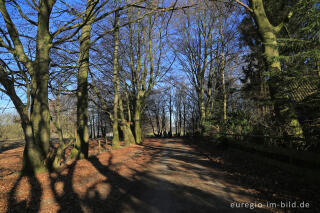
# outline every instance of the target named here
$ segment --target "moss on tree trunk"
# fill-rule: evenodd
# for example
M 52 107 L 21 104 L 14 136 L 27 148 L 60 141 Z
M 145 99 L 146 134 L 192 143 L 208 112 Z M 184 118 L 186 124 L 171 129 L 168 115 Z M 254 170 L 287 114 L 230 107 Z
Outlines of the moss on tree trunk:
M 75 145 L 72 151 L 72 156 L 79 159 L 88 158 L 89 139 L 88 126 L 88 84 L 89 62 L 90 45 L 91 31 L 91 24 L 93 17 L 91 13 L 96 2 L 92 0 L 88 0 L 87 2 L 85 18 L 83 20 L 88 19 L 86 24 L 82 27 L 81 31 L 80 44 L 79 65 L 79 69 L 77 79 L 78 77 L 77 100 L 77 130 L 78 140 L 76 140 Z
M 282 29 L 282 23 L 277 26 L 273 26 L 270 22 L 266 14 L 262 0 L 251 0 L 252 7 L 255 20 L 258 27 L 259 32 L 263 40 L 264 49 L 264 53 L 265 59 L 267 63 L 269 73 L 269 77 L 268 84 L 270 91 L 270 97 L 274 104 L 275 114 L 277 118 L 279 129 L 283 132 L 289 126 L 291 127 L 288 133 L 291 134 L 302 134 L 302 129 L 297 117 L 295 110 L 290 101 L 288 95 L 285 91 L 286 89 L 282 83 L 281 70 L 281 66 L 279 57 L 279 53 L 277 39 L 277 33 Z
M 130 127 L 130 122 L 128 122 L 125 118 L 124 112 L 123 103 L 121 98 L 119 98 L 119 107 L 120 111 L 121 125 L 120 127 L 122 131 L 124 136 L 124 140 L 125 146 L 128 146 L 135 143 L 135 140 Z
M 142 100 L 138 99 L 136 101 L 134 117 L 134 123 L 135 137 L 136 143 L 139 144 L 142 142 L 142 138 L 141 125 L 141 101 Z
M 40 2 L 39 12 L 36 47 L 36 57 L 32 67 L 29 67 L 31 75 L 31 99 L 30 122 L 25 120 L 23 125 L 24 133 L 26 137 L 26 144 L 23 157 L 23 171 L 35 173 L 45 170 L 52 165 L 48 165 L 46 161 L 49 150 L 50 130 L 50 116 L 48 100 L 48 91 L 49 69 L 50 58 L 49 56 L 51 45 L 51 38 L 49 30 L 49 19 L 52 5 L 48 4 L 46 5 Z

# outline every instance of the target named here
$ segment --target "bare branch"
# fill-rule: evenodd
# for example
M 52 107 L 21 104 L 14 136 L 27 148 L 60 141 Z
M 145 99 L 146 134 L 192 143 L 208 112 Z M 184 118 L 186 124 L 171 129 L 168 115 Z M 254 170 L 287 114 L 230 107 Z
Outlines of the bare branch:
M 15 1 L 13 1 L 13 2 L 18 10 L 22 18 L 23 18 L 27 21 L 33 25 L 37 26 L 37 23 L 26 16 L 23 12 L 19 4 Z
M 8 49 L 12 54 L 18 56 L 21 62 L 26 66 L 30 66 L 31 61 L 29 59 L 26 55 L 24 51 L 22 43 L 20 39 L 19 40 L 19 35 L 18 31 L 11 18 L 6 8 L 4 0 L 0 0 L 0 10 L 3 17 L 9 34 L 12 41 L 14 45 L 14 50 L 11 50 L 13 49 L 9 47 L 9 50 L 7 47 L 9 46 L 5 45 L 3 46 Z M 3 43 L 0 44 L 3 45 Z
M 28 0 L 25 0 L 29 6 L 33 9 L 37 11 L 39 11 L 38 6 L 39 5 L 36 5 L 34 1 L 35 0 L 31 1 L 35 4 L 31 4 L 32 3 Z
M 96 4 L 97 6 L 98 1 L 95 1 L 94 4 L 95 4 L 90 11 L 86 11 L 86 10 L 81 13 L 81 14 L 88 13 L 86 14 L 85 14 L 85 18 L 82 23 L 73 25 L 68 27 L 62 27 L 58 29 L 55 33 L 53 33 L 52 37 L 54 37 L 61 33 L 62 32 L 68 30 L 78 28 L 71 34 L 54 42 L 53 41 L 53 46 L 59 44 L 60 44 L 70 39 L 76 35 L 82 28 L 85 25 L 89 22 L 92 23 L 93 17 L 95 13 L 94 11 Z M 75 20 L 79 18 L 77 17 L 69 22 L 68 22 L 69 24 L 73 22 Z
M 249 12 L 253 13 L 253 9 L 249 7 L 249 6 L 238 0 L 235 0 L 237 4 L 241 5 L 241 6 L 245 7 L 245 10 L 246 8 Z

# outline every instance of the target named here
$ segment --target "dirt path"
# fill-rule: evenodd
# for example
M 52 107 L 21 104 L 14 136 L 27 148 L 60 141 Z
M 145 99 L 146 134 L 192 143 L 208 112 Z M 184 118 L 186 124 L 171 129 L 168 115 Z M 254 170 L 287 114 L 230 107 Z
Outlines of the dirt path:
M 186 212 L 249 212 L 249 208 L 231 208 L 230 205 L 233 202 L 255 202 L 249 193 L 245 189 L 238 186 L 229 184 L 224 181 L 224 176 L 223 172 L 214 169 L 206 157 L 195 151 L 190 147 L 174 139 L 163 140 L 164 146 L 155 148 L 161 150 L 160 154 L 154 158 L 152 164 L 144 174 L 137 177 L 138 181 L 135 187 L 121 202 L 120 212 L 150 212 L 154 213 Z M 254 210 L 262 212 L 262 209 L 256 209 Z
M 250 208 L 230 208 L 231 203 L 235 202 L 244 203 L 248 202 L 255 203 L 254 191 L 242 188 L 238 182 L 228 180 L 226 173 L 214 166 L 208 158 L 182 142 L 182 139 L 146 139 L 142 146 L 135 145 L 95 155 L 97 146 L 93 141 L 90 145 L 90 159 L 69 162 L 64 170 L 57 172 L 39 174 L 35 177 L 19 176 L 18 172 L 21 167 L 23 147 L 7 150 L 0 154 L 0 212 L 93 212 L 138 212 L 162 213 L 181 212 L 249 212 Z M 266 210 L 256 208 L 255 212 Z

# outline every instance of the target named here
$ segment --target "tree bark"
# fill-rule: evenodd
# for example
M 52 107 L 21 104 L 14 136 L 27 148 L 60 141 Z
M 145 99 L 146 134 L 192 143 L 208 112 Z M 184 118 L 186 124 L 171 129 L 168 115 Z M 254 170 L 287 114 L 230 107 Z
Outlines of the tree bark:
M 88 84 L 89 62 L 90 43 L 91 33 L 91 21 L 93 17 L 91 13 L 96 3 L 94 0 L 88 0 L 87 2 L 85 18 L 83 21 L 86 19 L 88 19 L 86 24 L 82 27 L 81 31 L 80 44 L 79 67 L 78 75 L 77 102 L 77 134 L 80 139 L 76 141 L 75 146 L 72 151 L 72 157 L 75 157 L 79 159 L 88 158 L 89 139 L 88 126 Z
M 125 146 L 128 146 L 135 143 L 135 140 L 130 127 L 130 122 L 128 122 L 125 118 L 124 112 L 123 103 L 121 98 L 119 98 L 119 107 L 120 111 L 121 125 L 120 127 L 122 131 L 124 136 L 124 140 Z
M 118 28 L 119 22 L 119 11 L 115 11 L 115 16 L 114 29 L 115 27 L 113 38 L 114 36 L 114 42 L 113 63 L 113 76 L 114 96 L 114 100 L 113 105 L 114 103 L 113 110 L 113 131 L 112 148 L 115 149 L 120 148 L 119 135 L 119 130 L 118 132 L 119 127 L 118 120 L 118 111 L 119 103 L 120 89 L 119 70 L 118 59 L 119 39 L 119 26 Z
M 65 143 L 63 135 L 63 132 L 60 121 L 60 111 L 61 107 L 60 105 L 60 101 L 61 85 L 59 85 L 59 87 L 58 91 L 56 95 L 55 110 L 54 108 L 56 118 L 55 119 L 54 124 L 57 130 L 58 134 L 59 141 L 60 143 L 57 150 L 53 160 L 53 168 L 58 168 L 60 165 L 62 157 L 63 159 L 64 152 L 67 146 Z
M 204 89 L 202 87 L 198 92 L 198 103 L 200 114 L 200 132 L 202 135 L 205 131 L 205 121 L 206 117 L 205 112 L 204 93 Z
M 141 125 L 141 111 L 142 105 L 141 100 L 139 97 L 136 101 L 135 107 L 134 120 L 134 125 L 135 135 L 136 143 L 139 144 L 142 142 L 142 138 Z
M 0 71 L 1 79 L 1 83 L 6 90 L 6 94 L 11 98 L 21 118 L 21 123 L 25 137 L 26 143 L 23 155 L 23 172 L 34 173 L 45 170 L 52 165 L 47 165 L 47 156 L 49 151 L 50 129 L 50 116 L 48 100 L 49 65 L 50 61 L 49 53 L 52 45 L 51 40 L 51 36 L 49 30 L 49 20 L 52 8 L 55 2 L 54 0 L 50 0 L 46 1 L 42 0 L 38 1 L 38 22 L 36 23 L 37 27 L 36 46 L 36 53 L 34 62 L 28 58 L 24 51 L 19 33 L 9 14 L 4 1 L 0 0 L 0 10 L 2 15 L 11 40 L 14 46 L 14 49 L 5 45 L 4 47 L 26 67 L 31 79 L 30 91 L 31 101 L 30 117 L 28 110 L 29 106 L 22 103 L 21 99 L 18 97 L 14 88 L 14 81 L 7 74 L 3 67 Z M 4 44 L 2 38 L 0 43 Z
M 186 104 L 184 100 L 183 105 L 183 127 L 184 125 L 183 135 L 186 136 Z
M 224 51 L 221 56 L 221 61 L 222 65 L 221 72 L 222 88 L 223 102 L 223 122 L 225 123 L 227 119 L 227 95 L 225 81 L 225 56 Z
M 172 102 L 171 89 L 169 95 L 170 95 L 169 98 L 169 110 L 170 122 L 169 126 L 170 124 L 170 130 L 169 137 L 172 137 Z

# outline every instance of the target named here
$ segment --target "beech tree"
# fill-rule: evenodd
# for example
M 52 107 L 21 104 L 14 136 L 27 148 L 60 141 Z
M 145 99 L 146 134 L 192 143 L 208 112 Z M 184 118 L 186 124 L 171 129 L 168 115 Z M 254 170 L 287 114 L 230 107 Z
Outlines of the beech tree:
M 55 0 L 44 1 L 40 0 L 39 2 L 27 2 L 21 8 L 20 3 L 14 1 L 10 2 L 0 1 L 0 11 L 5 25 L 5 29 L 1 28 L 0 47 L 6 50 L 8 57 L 1 60 L 1 83 L 3 87 L 2 91 L 9 96 L 21 118 L 21 123 L 24 130 L 26 143 L 24 151 L 23 162 L 23 170 L 27 172 L 36 172 L 44 170 L 50 166 L 47 161 L 49 149 L 50 131 L 50 116 L 48 100 L 48 87 L 50 64 L 50 53 L 53 48 L 59 48 L 59 45 L 73 37 L 78 33 L 83 25 L 75 22 L 82 15 L 73 15 L 71 19 L 54 28 L 50 28 L 50 22 L 53 21 L 50 17 L 56 3 Z M 22 32 L 12 20 L 10 13 L 15 11 L 19 14 L 19 21 L 29 24 L 33 30 L 30 33 L 36 32 L 36 36 L 28 35 Z M 17 84 L 26 87 L 26 93 L 25 97 L 26 101 L 17 95 Z M 27 16 L 23 9 L 33 10 L 38 15 L 33 15 Z M 15 66 L 13 66 L 4 60 L 15 62 Z M 11 2 L 15 8 L 7 9 Z M 32 45 L 34 45 L 36 51 L 32 52 Z M 68 13 L 68 9 L 61 13 Z
M 128 29 L 129 37 L 129 67 L 131 75 L 130 82 L 130 95 L 134 101 L 134 110 L 133 114 L 135 139 L 138 144 L 142 142 L 141 117 L 145 108 L 145 101 L 150 94 L 153 88 L 170 69 L 174 60 L 170 59 L 165 63 L 163 63 L 164 56 L 166 51 L 164 50 L 165 46 L 164 41 L 166 17 L 163 15 L 156 14 L 148 17 L 140 22 L 134 24 L 130 24 Z M 133 14 L 129 14 L 129 20 L 134 18 Z M 161 26 L 157 26 L 158 23 Z
M 197 93 L 198 100 L 198 106 L 200 114 L 200 130 L 203 134 L 205 130 L 206 114 L 206 100 L 211 100 L 205 97 L 205 94 L 210 95 L 211 88 L 206 88 L 205 81 L 206 83 L 206 75 L 212 76 L 214 71 L 213 63 L 213 58 L 210 58 L 213 46 L 213 42 L 215 35 L 214 29 L 216 22 L 216 16 L 209 8 L 209 4 L 213 5 L 206 1 L 200 1 L 200 4 L 195 8 L 191 9 L 187 14 L 182 16 L 182 29 L 180 29 L 182 35 L 180 39 L 177 43 L 177 48 L 176 46 L 179 61 L 190 79 Z M 209 83 L 209 87 L 213 86 Z
M 48 90 L 49 70 L 50 58 L 49 54 L 52 47 L 52 35 L 49 30 L 50 15 L 56 0 L 47 0 L 49 1 L 40 0 L 37 5 L 34 4 L 30 6 L 37 12 L 37 17 L 30 18 L 25 15 L 17 3 L 15 5 L 20 14 L 20 16 L 30 24 L 36 27 L 36 53 L 31 58 L 26 51 L 22 41 L 23 33 L 18 31 L 16 24 L 12 20 L 12 15 L 9 14 L 8 5 L 8 1 L 0 0 L 0 11 L 6 27 L 6 29 L 1 29 L 0 47 L 5 49 L 16 63 L 17 71 L 24 78 L 27 89 L 27 104 L 17 95 L 15 77 L 14 72 L 3 59 L 1 59 L 0 80 L 4 88 L 3 92 L 9 96 L 16 108 L 21 118 L 21 124 L 24 131 L 26 143 L 23 156 L 23 171 L 36 172 L 46 169 L 46 160 L 49 149 L 50 131 L 50 118 L 48 100 Z M 31 18 L 37 18 L 36 22 Z
M 80 40 L 80 52 L 78 62 L 79 69 L 77 78 L 78 82 L 77 95 L 77 137 L 80 139 L 76 141 L 73 151 L 72 149 L 72 156 L 82 159 L 83 158 L 88 158 L 88 145 L 89 141 L 88 124 L 88 84 L 89 62 L 90 45 L 91 37 L 91 29 L 95 16 L 94 12 L 93 10 L 97 3 L 97 0 L 88 0 L 87 3 L 85 14 L 83 19 L 84 25 L 82 26 Z

